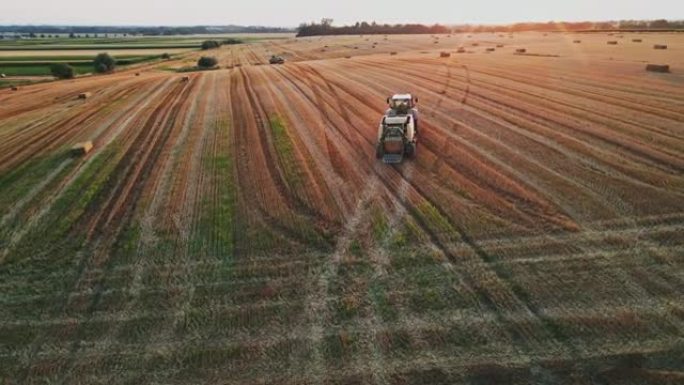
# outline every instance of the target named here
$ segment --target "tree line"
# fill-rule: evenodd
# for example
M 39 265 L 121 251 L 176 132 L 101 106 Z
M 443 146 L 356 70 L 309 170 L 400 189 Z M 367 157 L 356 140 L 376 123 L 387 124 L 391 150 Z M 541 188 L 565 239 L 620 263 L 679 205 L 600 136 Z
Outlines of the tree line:
M 593 22 L 530 22 L 501 25 L 462 25 L 446 26 L 437 24 L 430 26 L 419 24 L 379 24 L 375 22 L 358 22 L 353 25 L 341 26 L 332 26 L 333 19 L 325 18 L 319 22 L 301 23 L 297 30 L 297 36 L 342 35 L 387 34 L 433 34 L 475 32 L 508 32 L 541 31 L 549 32 L 556 31 L 588 31 L 621 30 L 655 31 L 664 30 L 684 30 L 684 20 L 632 20 Z
M 320 23 L 313 22 L 300 24 L 297 30 L 297 37 L 325 35 L 349 35 L 372 34 L 441 34 L 450 32 L 450 28 L 437 24 L 430 26 L 419 24 L 397 24 L 393 25 L 387 24 L 378 24 L 374 22 L 369 23 L 364 21 L 348 26 L 342 26 L 338 27 L 332 26 L 333 19 L 323 18 Z

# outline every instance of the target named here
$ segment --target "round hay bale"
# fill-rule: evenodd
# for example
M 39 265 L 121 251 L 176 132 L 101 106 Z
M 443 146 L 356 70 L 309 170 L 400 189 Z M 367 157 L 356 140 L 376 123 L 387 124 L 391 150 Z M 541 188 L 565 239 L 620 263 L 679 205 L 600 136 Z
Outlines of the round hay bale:
M 6 75 L 4 73 L 0 73 L 0 78 L 6 78 Z
M 393 55 L 397 55 L 397 52 L 396 51 L 392 51 L 391 53 L 390 51 L 390 55 L 395 56 Z
M 524 48 L 519 48 L 518 50 L 517 48 L 515 52 L 519 54 L 522 53 L 526 53 L 526 49 Z
M 14 91 L 18 91 L 18 87 L 16 86 L 11 86 L 11 90 Z
M 443 58 L 448 58 L 452 55 L 449 52 L 443 51 L 444 52 L 440 52 L 440 57 Z
M 610 45 L 616 45 L 619 43 L 616 41 L 608 41 L 607 44 Z
M 464 53 L 466 52 L 465 48 L 461 47 L 459 47 L 456 52 L 457 53 Z
M 497 44 L 496 47 L 499 48 L 503 48 L 504 46 L 504 44 Z
M 639 43 L 643 42 L 642 41 L 642 39 L 632 39 L 632 42 Z
M 479 43 L 473 43 L 471 44 L 474 48 L 475 47 L 479 46 Z
M 494 52 L 495 50 L 495 48 L 493 48 L 489 47 L 491 48 L 486 48 L 486 51 L 489 52 Z
M 574 40 L 573 43 L 578 44 L 582 43 L 581 42 L 581 40 Z
M 669 65 L 648 64 L 646 66 L 646 71 L 653 72 L 665 73 L 669 73 L 670 69 Z
M 652 47 L 655 49 L 659 50 L 663 50 L 667 49 L 667 45 L 657 44 L 656 44 Z

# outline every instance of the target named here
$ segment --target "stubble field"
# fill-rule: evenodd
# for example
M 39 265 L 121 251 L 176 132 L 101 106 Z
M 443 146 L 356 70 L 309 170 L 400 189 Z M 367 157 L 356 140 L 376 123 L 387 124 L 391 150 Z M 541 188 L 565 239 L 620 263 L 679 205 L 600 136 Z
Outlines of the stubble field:
M 132 71 L 22 87 L 18 91 L 0 90 L 0 382 L 7 384 L 157 384 L 485 384 L 676 383 L 684 379 L 684 36 L 675 34 L 554 34 L 419 36 L 357 36 L 274 40 L 213 50 L 223 69 L 181 75 L 148 67 L 137 77 Z M 388 94 L 410 91 L 419 97 L 421 123 L 417 158 L 397 166 L 382 165 L 374 157 L 376 128 Z M 83 157 L 69 157 L 70 146 L 91 139 L 95 150 Z M 646 73 L 645 63 L 671 64 L 670 74 Z M 264 65 L 272 53 L 287 58 L 285 66 Z M 195 62 L 201 53 L 190 54 L 182 65 Z M 76 99 L 80 92 L 93 92 L 87 100 Z M 668 50 L 653 50 L 653 44 L 668 44 Z

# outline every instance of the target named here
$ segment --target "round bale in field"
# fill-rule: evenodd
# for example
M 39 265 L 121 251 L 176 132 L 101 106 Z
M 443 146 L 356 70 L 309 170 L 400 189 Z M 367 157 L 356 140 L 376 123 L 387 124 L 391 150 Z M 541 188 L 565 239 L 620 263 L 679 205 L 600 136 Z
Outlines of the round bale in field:
M 608 41 L 607 44 L 610 45 L 616 45 L 619 43 L 616 41 Z
M 3 73 L 1 73 L 0 76 L 0 78 L 6 78 L 6 75 Z
M 443 51 L 441 52 L 440 53 L 440 57 L 443 58 L 448 58 L 452 55 L 448 52 Z
M 581 40 L 574 40 L 573 43 L 576 44 L 580 44 L 581 42 Z
M 632 42 L 637 43 L 641 43 L 642 41 L 642 39 L 632 39 Z
M 655 49 L 659 50 L 663 50 L 667 49 L 667 45 L 657 44 L 656 44 L 652 47 Z
M 526 53 L 526 49 L 524 48 L 519 48 L 518 50 L 517 48 L 515 52 L 519 54 L 524 53 Z
M 503 48 L 504 46 L 504 44 L 497 44 L 496 47 L 499 48 Z
M 495 48 L 493 48 L 489 47 L 491 48 L 486 48 L 486 51 L 489 52 L 494 52 L 495 50 Z
M 648 64 L 647 64 L 646 69 L 646 71 L 653 72 L 665 73 L 669 73 L 670 71 L 669 65 Z
M 396 51 L 392 51 L 391 53 L 390 51 L 390 55 L 393 55 L 391 56 L 396 55 L 397 55 L 397 52 Z
M 459 47 L 456 52 L 457 53 L 464 53 L 466 52 L 465 48 L 461 47 Z
M 18 91 L 18 87 L 16 86 L 12 86 L 9 88 L 13 91 Z

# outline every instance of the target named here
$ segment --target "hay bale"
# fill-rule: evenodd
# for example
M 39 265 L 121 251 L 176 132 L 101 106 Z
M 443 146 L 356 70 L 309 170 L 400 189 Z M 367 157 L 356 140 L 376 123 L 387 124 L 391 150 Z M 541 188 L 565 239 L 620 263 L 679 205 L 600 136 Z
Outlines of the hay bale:
M 663 50 L 667 49 L 667 45 L 657 44 L 656 44 L 652 47 L 655 49 L 659 50 Z
M 392 51 L 391 53 L 390 51 L 390 55 L 393 55 L 391 56 L 396 55 L 397 55 L 397 52 L 396 51 Z
M 16 86 L 12 86 L 9 88 L 13 91 L 18 91 L 18 87 Z
M 489 47 L 491 48 L 486 48 L 486 51 L 489 52 L 494 52 L 495 50 L 495 48 L 493 48 Z
M 518 53 L 526 53 L 526 49 L 524 48 L 519 48 L 518 50 L 517 48 L 515 52 Z
M 350 59 L 353 57 L 351 56 L 345 56 L 346 59 Z
M 183 76 L 181 79 L 182 82 L 188 82 L 190 79 L 190 77 L 186 75 L 187 76 Z
M 665 73 L 669 73 L 670 71 L 669 65 L 668 65 L 667 65 L 647 64 L 646 69 L 646 71 L 653 72 Z
M 78 96 L 79 99 L 86 99 L 93 95 L 92 94 L 91 92 L 82 92 L 84 93 L 80 93 Z
M 135 76 L 140 76 L 140 74 L 141 73 L 137 72 L 136 71 Z
M 504 46 L 504 44 L 497 44 L 496 47 L 499 48 L 503 48 Z
M 574 40 L 573 43 L 578 44 L 582 43 L 581 42 L 581 40 Z
M 459 47 L 456 52 L 457 53 L 464 53 L 466 52 L 465 48 L 461 47 Z
M 70 152 L 72 156 L 81 156 L 85 155 L 92 150 L 94 144 L 90 141 L 85 141 L 87 142 L 78 143 L 71 148 Z
M 6 78 L 6 75 L 4 73 L 0 73 L 0 78 Z
M 619 43 L 616 41 L 607 41 L 607 44 L 610 45 L 616 45 Z
M 448 58 L 452 55 L 448 52 L 443 51 L 441 52 L 440 53 L 440 57 L 443 58 Z
M 479 46 L 479 43 L 473 43 L 471 44 L 474 48 L 475 47 Z
M 639 43 L 643 42 L 642 41 L 642 39 L 632 39 L 632 42 Z

